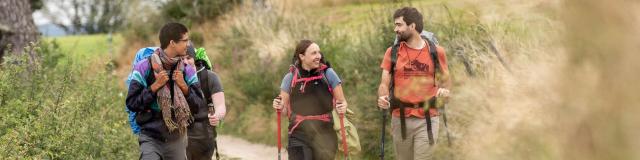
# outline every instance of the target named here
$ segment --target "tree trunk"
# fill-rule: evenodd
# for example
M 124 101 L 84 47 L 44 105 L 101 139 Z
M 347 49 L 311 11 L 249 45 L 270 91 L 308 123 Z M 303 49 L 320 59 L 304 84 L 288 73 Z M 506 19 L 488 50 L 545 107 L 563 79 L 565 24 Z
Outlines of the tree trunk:
M 30 0 L 1 0 L 0 3 L 0 62 L 5 54 L 18 55 L 22 55 L 25 47 L 33 42 L 35 43 L 39 38 L 39 33 L 35 25 L 32 15 Z M 37 61 L 37 54 L 29 49 L 30 63 Z

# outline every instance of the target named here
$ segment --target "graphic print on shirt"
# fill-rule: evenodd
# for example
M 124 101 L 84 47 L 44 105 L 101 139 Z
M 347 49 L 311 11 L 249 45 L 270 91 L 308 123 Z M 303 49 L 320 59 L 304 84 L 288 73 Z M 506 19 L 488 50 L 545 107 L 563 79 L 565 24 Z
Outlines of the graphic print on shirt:
M 410 76 L 427 76 L 428 72 L 429 65 L 425 62 L 425 63 L 419 62 L 420 56 L 425 56 L 421 54 L 419 54 L 412 60 L 410 59 L 409 62 L 404 64 L 403 67 L 403 75 L 406 79 L 407 78 Z M 411 58 L 410 55 L 408 58 Z

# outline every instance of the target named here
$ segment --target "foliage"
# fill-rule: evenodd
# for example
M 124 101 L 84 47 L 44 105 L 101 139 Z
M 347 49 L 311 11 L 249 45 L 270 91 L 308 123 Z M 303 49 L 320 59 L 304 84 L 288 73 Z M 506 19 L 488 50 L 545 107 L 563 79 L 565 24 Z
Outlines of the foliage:
M 43 56 L 43 62 L 36 66 L 26 66 L 26 57 L 7 57 L 3 63 L 0 72 L 0 113 L 4 113 L 0 118 L 0 155 L 9 159 L 25 158 L 42 159 L 76 159 L 81 157 L 85 159 L 133 159 L 137 153 L 136 140 L 130 130 L 124 115 L 122 103 L 112 103 L 123 100 L 122 90 L 115 86 L 116 81 L 109 71 L 104 69 L 107 62 L 92 60 L 88 62 L 70 61 L 71 57 L 65 55 L 58 47 L 58 43 L 44 41 L 39 44 L 29 48 Z M 87 70 L 88 67 L 102 68 L 103 69 Z M 69 63 L 60 63 L 65 59 Z
M 186 19 L 200 23 L 204 22 L 205 20 L 209 20 L 214 19 L 228 11 L 232 9 L 236 5 L 242 2 L 239 0 L 218 0 L 214 1 L 204 0 L 171 0 L 164 4 L 162 7 L 163 16 L 169 18 L 173 20 L 179 20 Z

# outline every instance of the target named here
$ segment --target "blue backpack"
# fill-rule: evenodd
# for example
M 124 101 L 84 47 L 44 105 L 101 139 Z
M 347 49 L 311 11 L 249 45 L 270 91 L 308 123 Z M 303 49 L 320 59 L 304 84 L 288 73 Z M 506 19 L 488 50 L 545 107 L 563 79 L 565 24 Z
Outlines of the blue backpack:
M 138 50 L 133 61 L 131 65 L 132 67 L 132 72 L 135 65 L 135 64 L 144 59 L 145 59 L 154 53 L 154 51 L 159 47 L 146 47 Z M 134 134 L 139 134 L 140 132 L 140 127 L 136 122 L 135 118 L 137 113 L 130 111 L 125 105 L 125 109 L 128 114 L 128 120 L 130 124 L 130 126 Z M 130 83 L 133 78 L 133 76 L 130 72 L 127 79 L 125 82 L 125 86 L 128 88 Z

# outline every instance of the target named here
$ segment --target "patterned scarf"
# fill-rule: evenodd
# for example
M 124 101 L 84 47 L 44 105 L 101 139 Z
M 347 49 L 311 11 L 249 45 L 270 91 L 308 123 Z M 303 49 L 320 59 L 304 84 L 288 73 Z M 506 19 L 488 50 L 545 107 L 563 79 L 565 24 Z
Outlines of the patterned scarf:
M 186 133 L 186 129 L 189 123 L 189 120 L 192 118 L 188 104 L 185 97 L 176 83 L 172 86 L 168 83 L 157 91 L 157 101 L 161 108 L 163 119 L 166 125 L 170 132 L 172 132 L 176 129 L 178 129 L 180 134 L 182 135 Z M 180 57 L 169 58 L 166 54 L 162 49 L 158 49 L 159 51 L 152 55 L 152 67 L 155 73 L 159 72 L 163 69 L 168 73 L 172 72 L 174 67 L 177 63 L 177 70 L 184 71 L 184 64 L 180 59 Z M 171 98 L 171 93 L 169 87 L 172 87 L 174 91 L 173 98 L 173 102 Z M 172 113 L 175 114 L 175 121 L 173 120 Z

